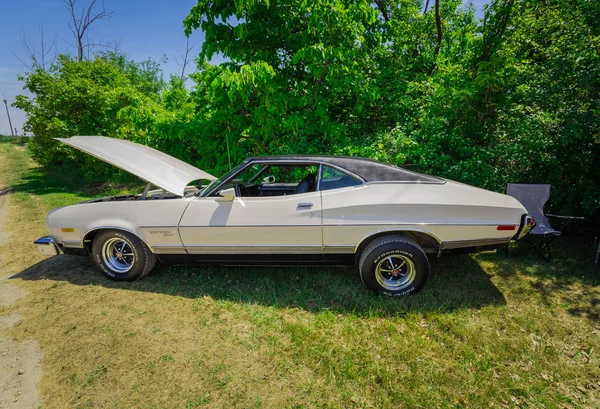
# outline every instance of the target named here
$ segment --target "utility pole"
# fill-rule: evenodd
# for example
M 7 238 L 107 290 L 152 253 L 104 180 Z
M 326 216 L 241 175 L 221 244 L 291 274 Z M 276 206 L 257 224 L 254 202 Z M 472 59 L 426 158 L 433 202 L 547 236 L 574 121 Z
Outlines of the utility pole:
M 11 134 L 13 138 L 15 137 L 13 129 L 11 120 L 10 115 L 8 108 L 7 101 L 5 98 L 4 101 L 3 99 L 5 105 L 8 118 L 9 124 L 11 130 Z

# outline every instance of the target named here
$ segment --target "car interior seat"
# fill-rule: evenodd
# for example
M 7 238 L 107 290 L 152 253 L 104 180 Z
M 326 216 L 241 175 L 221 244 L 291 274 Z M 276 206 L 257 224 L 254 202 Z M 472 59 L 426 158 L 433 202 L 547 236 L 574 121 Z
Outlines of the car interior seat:
M 294 193 L 296 194 L 310 192 L 310 191 L 314 191 L 316 187 L 316 177 L 314 174 L 310 174 L 307 176 L 299 182 L 296 188 Z

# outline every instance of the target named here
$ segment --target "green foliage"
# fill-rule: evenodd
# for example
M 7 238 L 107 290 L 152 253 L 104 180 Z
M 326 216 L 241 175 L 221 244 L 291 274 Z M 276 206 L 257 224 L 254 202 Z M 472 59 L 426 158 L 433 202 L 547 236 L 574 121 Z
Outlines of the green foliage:
M 100 165 L 92 158 L 64 147 L 52 138 L 69 137 L 73 135 L 106 135 L 138 139 L 147 134 L 148 124 L 139 120 L 140 113 L 159 108 L 157 93 L 162 86 L 158 71 L 151 65 L 138 65 L 110 56 L 99 57 L 88 61 L 78 61 L 62 54 L 48 72 L 39 68 L 21 77 L 25 84 L 24 88 L 30 91 L 35 97 L 18 96 L 14 105 L 28 113 L 24 129 L 34 135 L 29 145 L 34 159 L 44 166 L 63 167 L 87 173 L 90 180 L 101 180 L 110 177 L 115 171 L 109 167 Z
M 416 161 L 429 171 L 499 191 L 510 181 L 553 184 L 553 202 L 565 212 L 593 215 L 600 207 L 600 152 L 598 142 L 600 119 L 600 49 L 590 48 L 587 44 L 594 41 L 593 25 L 578 24 L 586 19 L 588 1 L 566 2 L 508 2 L 492 2 L 485 27 L 479 27 L 484 36 L 474 44 L 479 51 L 471 64 L 467 61 L 461 64 L 461 72 L 442 64 L 434 77 L 437 84 L 426 119 L 418 133 L 429 140 L 421 145 Z M 511 13 L 509 23 L 506 22 L 506 13 Z
M 94 161 L 57 146 L 51 138 L 81 134 L 102 134 L 143 142 L 218 175 L 247 156 L 260 154 L 324 153 L 366 156 L 503 192 L 507 182 L 552 183 L 554 210 L 597 216 L 600 208 L 600 28 L 600 6 L 593 0 L 492 0 L 482 20 L 475 19 L 473 7 L 464 7 L 461 0 L 439 1 L 439 33 L 433 0 L 425 13 L 422 0 L 349 1 L 345 0 L 234 0 L 199 0 L 183 23 L 188 34 L 199 28 L 206 34 L 190 90 L 175 76 L 165 83 L 155 62 L 134 63 L 119 55 L 104 54 L 90 61 L 77 62 L 63 56 L 49 72 L 38 70 L 24 75 L 25 86 L 35 98 L 20 97 L 16 104 L 28 113 L 27 130 L 35 135 L 30 145 L 34 156 L 41 164 L 83 170 L 96 180 L 106 179 L 108 170 L 98 171 Z M 208 62 L 217 52 L 228 59 L 221 65 L 212 65 Z

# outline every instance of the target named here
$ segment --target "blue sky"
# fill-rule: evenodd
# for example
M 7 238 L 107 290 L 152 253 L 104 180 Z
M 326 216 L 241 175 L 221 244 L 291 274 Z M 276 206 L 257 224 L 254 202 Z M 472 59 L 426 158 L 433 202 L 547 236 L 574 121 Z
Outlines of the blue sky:
M 110 19 L 99 21 L 91 26 L 90 39 L 94 41 L 122 40 L 119 48 L 135 60 L 151 58 L 158 61 L 166 57 L 167 61 L 161 65 L 166 75 L 182 71 L 174 59 L 185 51 L 186 38 L 184 34 L 182 22 L 196 0 L 121 0 L 103 0 L 106 10 L 114 10 L 114 14 Z M 13 102 L 17 94 L 23 94 L 22 85 L 16 78 L 18 74 L 22 73 L 26 70 L 14 54 L 18 55 L 25 60 L 26 54 L 20 38 L 22 31 L 36 46 L 39 39 L 39 25 L 43 24 L 46 39 L 51 42 L 56 35 L 56 43 L 59 51 L 75 53 L 74 40 L 67 24 L 69 12 L 60 0 L 11 0 L 2 2 L 2 22 L 0 22 L 0 98 Z M 9 107 L 13 126 L 21 130 L 26 115 L 15 108 Z M 0 113 L 0 134 L 11 134 L 3 102 Z M 193 52 L 198 53 L 204 37 L 202 31 L 196 31 L 191 38 L 191 43 L 198 43 Z M 82 6 L 87 4 L 89 0 L 79 0 Z
M 160 62 L 165 56 L 166 60 L 162 65 L 166 77 L 171 73 L 177 73 L 182 71 L 176 62 L 176 57 L 185 50 L 186 39 L 183 30 L 183 21 L 196 0 L 104 0 L 105 9 L 115 11 L 110 19 L 99 21 L 90 27 L 90 38 L 93 42 L 120 40 L 120 50 L 127 53 L 130 58 L 140 61 L 149 58 Z M 2 20 L 0 24 L 0 99 L 7 99 L 9 104 L 14 101 L 16 95 L 23 94 L 22 85 L 17 79 L 17 75 L 23 73 L 25 69 L 15 54 L 26 60 L 26 55 L 20 36 L 22 32 L 35 46 L 39 41 L 39 28 L 42 23 L 46 39 L 51 43 L 56 35 L 56 45 L 59 52 L 75 53 L 74 40 L 67 24 L 70 14 L 61 0 L 2 0 Z M 13 127 L 18 128 L 20 134 L 25 117 L 24 113 L 9 105 Z M 0 134 L 11 134 L 3 102 L 0 107 Z M 202 31 L 196 31 L 191 38 L 191 43 L 199 43 L 194 50 L 196 56 L 204 38 Z M 474 0 L 474 4 L 480 9 L 488 0 Z M 89 0 L 78 0 L 80 8 L 87 4 Z M 212 62 L 219 62 L 218 56 Z

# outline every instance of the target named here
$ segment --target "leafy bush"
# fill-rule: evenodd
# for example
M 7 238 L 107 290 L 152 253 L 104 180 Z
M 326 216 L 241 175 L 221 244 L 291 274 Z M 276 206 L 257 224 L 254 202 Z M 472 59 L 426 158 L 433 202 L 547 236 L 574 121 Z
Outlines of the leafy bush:
M 106 135 L 118 137 L 125 135 L 132 139 L 139 139 L 148 132 L 143 123 L 135 123 L 135 118 L 123 119 L 121 114 L 126 109 L 140 109 L 149 110 L 158 105 L 159 97 L 157 93 L 162 86 L 157 85 L 148 93 L 149 76 L 156 85 L 161 83 L 158 70 L 148 74 L 141 65 L 135 71 L 119 57 L 108 54 L 88 61 L 78 61 L 62 54 L 49 71 L 37 69 L 20 77 L 25 84 L 24 88 L 30 91 L 35 97 L 17 96 L 15 106 L 24 110 L 28 114 L 24 129 L 34 135 L 29 145 L 34 159 L 44 166 L 55 168 L 65 168 L 72 171 L 84 172 L 89 180 L 97 181 L 113 176 L 115 171 L 108 166 L 100 165 L 95 159 L 63 146 L 52 138 L 65 138 L 74 135 Z
M 27 136 L 19 136 L 17 139 L 17 143 L 20 145 L 24 146 L 28 144 L 29 143 L 31 138 Z

